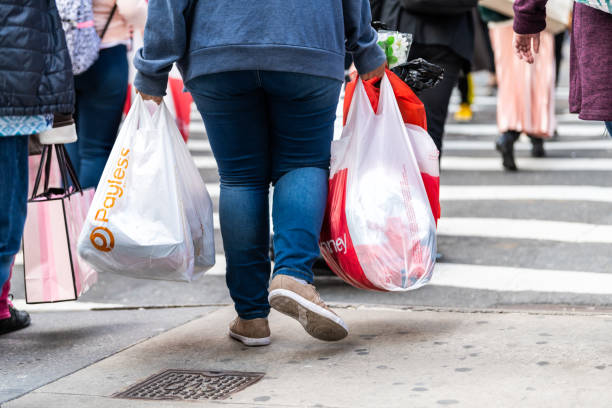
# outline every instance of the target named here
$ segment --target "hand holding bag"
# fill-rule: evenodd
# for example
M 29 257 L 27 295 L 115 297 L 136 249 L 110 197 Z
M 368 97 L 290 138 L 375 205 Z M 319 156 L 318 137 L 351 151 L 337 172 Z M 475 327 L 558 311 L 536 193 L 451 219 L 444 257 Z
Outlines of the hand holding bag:
M 137 96 L 121 128 L 104 170 L 78 243 L 79 255 L 99 272 L 110 272 L 136 278 L 188 281 L 198 278 L 214 263 L 214 246 L 210 247 L 213 232 L 212 217 L 212 203 L 208 202 L 210 214 L 204 214 L 193 208 L 196 204 L 194 189 L 205 188 L 202 183 L 196 187 L 192 168 L 190 179 L 186 179 L 185 160 L 193 161 L 191 157 L 177 147 L 177 142 L 183 143 L 174 124 L 173 132 L 167 132 L 170 125 L 167 112 L 158 113 L 154 120 L 150 115 L 141 96 Z M 159 123 L 163 118 L 165 125 L 160 127 Z

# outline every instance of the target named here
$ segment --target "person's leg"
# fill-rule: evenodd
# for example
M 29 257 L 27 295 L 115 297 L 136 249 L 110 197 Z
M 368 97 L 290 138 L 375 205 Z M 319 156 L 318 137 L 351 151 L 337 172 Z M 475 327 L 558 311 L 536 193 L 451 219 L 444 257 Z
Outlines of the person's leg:
M 10 311 L 8 300 L 9 282 L 14 255 L 19 251 L 26 216 L 28 185 L 28 137 L 22 136 L 14 136 L 12 137 L 0 137 L 0 191 L 3 191 L 0 195 L 0 286 L 2 290 L 0 297 L 0 334 L 24 327 L 29 324 L 29 316 L 24 312 Z
M 335 341 L 346 337 L 348 330 L 343 320 L 327 307 L 312 284 L 313 279 L 312 266 L 319 253 L 318 242 L 327 199 L 328 176 L 331 144 L 341 83 L 331 79 L 294 73 L 261 71 L 268 104 L 271 137 L 272 179 L 274 186 L 273 219 L 274 227 L 275 271 L 270 286 L 269 302 L 276 310 L 297 319 L 309 334 L 321 340 Z
M 471 111 L 472 98 L 470 94 L 471 91 L 470 86 L 470 75 L 469 71 L 465 71 L 465 66 L 461 71 L 458 81 L 457 87 L 460 93 L 460 97 L 461 99 L 459 109 L 455 112 L 454 119 L 457 121 L 468 121 L 472 120 L 473 116 L 472 109 Z
M 270 164 L 268 138 L 269 131 L 265 97 L 255 72 L 251 71 L 228 72 L 197 77 L 186 84 L 204 120 L 209 140 L 218 165 L 221 183 L 219 216 L 227 265 L 226 281 L 238 315 L 244 320 L 268 317 L 270 307 L 267 298 L 270 273 L 269 242 L 269 204 L 268 199 L 270 178 L 269 173 Z
M 559 82 L 560 70 L 561 65 L 563 57 L 563 46 L 565 39 L 565 31 L 562 32 L 554 36 L 554 42 L 555 68 L 555 87 L 557 87 Z
M 532 144 L 531 155 L 533 157 L 539 158 L 547 156 L 544 147 L 544 140 L 543 138 L 530 135 L 528 135 Z
M 608 134 L 611 138 L 612 136 L 612 121 L 606 121 L 604 123 L 608 132 Z
M 75 83 L 77 90 L 77 116 L 76 121 L 79 140 L 68 149 L 72 161 L 78 169 L 79 180 L 83 188 L 96 187 L 102 174 L 105 165 L 116 138 L 122 115 L 125 98 L 127 94 L 128 76 L 128 65 L 125 45 L 121 45 L 101 50 L 98 59 L 90 69 L 75 78 Z M 78 154 L 74 153 L 78 148 Z
M 502 133 L 496 141 L 495 145 L 497 150 L 501 153 L 502 157 L 502 164 L 505 169 L 511 171 L 516 171 L 517 168 L 514 157 L 514 144 L 520 136 L 520 132 L 509 130 Z
M 264 87 L 266 91 L 271 125 L 272 179 L 274 186 L 273 215 L 275 259 L 274 276 L 279 273 L 296 277 L 309 283 L 313 281 L 312 266 L 319 254 L 318 242 L 326 205 L 330 152 L 341 82 L 331 79 L 303 74 L 263 71 L 262 75 Z
M 436 87 L 422 91 L 418 95 L 424 105 L 426 110 L 428 132 L 442 155 L 442 141 L 449 103 L 452 92 L 457 83 L 460 70 L 463 63 L 463 59 L 448 47 L 442 46 L 434 46 L 419 44 L 412 44 L 409 58 L 412 59 L 422 57 L 428 61 L 444 68 L 444 78 Z
M 10 287 L 11 287 L 10 283 L 12 272 L 12 268 L 8 267 L 10 268 L 8 278 L 4 284 L 1 288 L 0 293 L 0 320 L 6 319 L 10 318 L 9 301 L 8 296 L 9 298 Z

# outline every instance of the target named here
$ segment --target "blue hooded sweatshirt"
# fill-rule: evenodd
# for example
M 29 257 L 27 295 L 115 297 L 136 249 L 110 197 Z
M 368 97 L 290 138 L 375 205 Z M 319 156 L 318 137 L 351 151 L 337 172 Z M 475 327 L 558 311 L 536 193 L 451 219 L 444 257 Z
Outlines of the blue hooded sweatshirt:
M 230 71 L 249 70 L 269 70 L 301 73 L 344 80 L 344 58 L 346 50 L 352 54 L 357 70 L 361 73 L 369 72 L 385 62 L 385 54 L 377 44 L 377 33 L 370 27 L 371 16 L 369 0 L 149 0 L 148 15 L 144 37 L 144 47 L 138 50 L 134 63 L 138 71 L 135 81 L 136 88 L 147 94 L 158 96 L 165 94 L 168 73 L 175 61 L 185 82 L 201 75 Z

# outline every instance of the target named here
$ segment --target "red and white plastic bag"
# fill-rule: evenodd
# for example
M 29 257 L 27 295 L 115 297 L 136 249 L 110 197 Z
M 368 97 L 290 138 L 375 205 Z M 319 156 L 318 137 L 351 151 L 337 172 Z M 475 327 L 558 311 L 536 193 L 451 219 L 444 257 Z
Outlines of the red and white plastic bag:
M 404 291 L 421 287 L 430 280 L 435 263 L 436 249 L 436 222 L 424 183 L 422 167 L 427 163 L 432 177 L 439 176 L 436 172 L 438 166 L 432 166 L 429 159 L 420 165 L 416 154 L 434 157 L 429 143 L 434 144 L 422 127 L 405 123 L 388 76 L 389 72 L 382 78 L 376 114 L 361 79 L 357 79 L 341 139 L 333 142 L 328 202 L 320 242 L 321 253 L 333 271 L 348 283 L 359 288 L 384 291 Z

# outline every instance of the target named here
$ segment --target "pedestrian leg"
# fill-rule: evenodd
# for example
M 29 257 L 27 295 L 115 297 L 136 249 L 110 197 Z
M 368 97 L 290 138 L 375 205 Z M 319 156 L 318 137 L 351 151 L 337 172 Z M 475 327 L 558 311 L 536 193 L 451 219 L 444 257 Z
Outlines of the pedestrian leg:
M 99 58 L 86 72 L 75 77 L 75 86 L 77 95 L 75 120 L 77 129 L 78 141 L 67 146 L 70 157 L 78 172 L 79 180 L 83 188 L 96 187 L 98 183 L 115 141 L 123 113 L 123 107 L 127 93 L 128 77 L 128 65 L 125 45 L 121 45 L 101 50 Z
M 1 193 L 0 198 L 0 286 L 2 290 L 0 297 L 0 334 L 23 328 L 29 324 L 30 319 L 27 313 L 14 310 L 8 300 L 8 293 L 10 289 L 10 279 L 12 266 L 15 255 L 19 250 L 26 216 L 28 185 L 28 136 L 12 136 L 10 137 L 0 137 L 0 189 Z
M 237 312 L 240 318 L 247 320 L 267 317 L 269 310 L 267 291 L 270 273 L 269 242 L 269 173 L 270 163 L 268 137 L 268 118 L 264 92 L 259 86 L 255 71 L 240 71 L 200 76 L 190 81 L 187 85 L 204 120 L 209 140 L 218 165 L 221 183 L 219 216 L 227 265 L 226 281 Z

